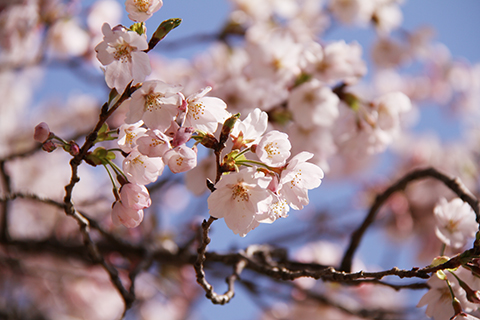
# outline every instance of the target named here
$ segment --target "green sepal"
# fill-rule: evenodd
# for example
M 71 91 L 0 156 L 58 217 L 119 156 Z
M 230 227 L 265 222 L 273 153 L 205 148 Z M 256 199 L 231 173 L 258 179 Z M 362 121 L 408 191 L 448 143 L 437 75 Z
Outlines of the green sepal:
M 139 23 L 134 23 L 130 28 L 131 31 L 135 31 L 137 34 L 142 35 L 146 33 L 146 28 L 144 22 L 137 22 Z
M 114 152 L 106 150 L 104 147 L 98 147 L 92 152 L 88 154 L 87 153 L 86 159 L 88 163 L 94 165 L 94 166 L 104 164 L 104 165 L 108 164 L 108 162 L 112 160 L 116 157 Z
M 118 138 L 115 131 L 113 132 L 111 131 L 106 123 L 104 123 L 100 129 L 97 134 L 97 137 L 93 144 L 104 141 L 109 141 L 114 140 Z
M 302 73 L 295 79 L 294 87 L 297 87 L 304 83 L 308 82 L 312 77 L 310 74 Z
M 175 28 L 179 26 L 181 24 L 182 20 L 183 19 L 177 18 L 172 18 L 162 22 L 154 33 L 152 37 L 149 42 L 149 46 L 147 51 L 149 51 L 153 49 L 158 43 L 160 41 L 165 38 L 166 35 Z
M 238 114 L 233 115 L 225 121 L 222 127 L 220 136 L 219 140 L 219 144 L 223 144 L 227 141 L 231 131 L 233 128 L 236 122 L 239 118 L 240 117 L 240 113 L 236 113 Z

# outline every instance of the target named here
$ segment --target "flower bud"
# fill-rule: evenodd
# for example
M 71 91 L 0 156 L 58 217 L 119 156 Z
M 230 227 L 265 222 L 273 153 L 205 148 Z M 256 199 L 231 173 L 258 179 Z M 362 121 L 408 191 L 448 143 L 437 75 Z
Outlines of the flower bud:
M 53 152 L 57 147 L 56 144 L 51 140 L 49 140 L 44 143 L 43 142 L 42 149 L 45 151 L 49 152 Z
M 51 133 L 48 126 L 45 122 L 41 122 L 35 127 L 34 138 L 35 141 L 43 143 L 47 141 L 49 138 Z
M 79 146 L 76 143 L 76 142 L 72 140 L 69 144 L 69 151 L 70 155 L 75 156 L 79 154 L 80 150 Z
M 172 147 L 176 147 L 180 145 L 184 144 L 190 139 L 192 135 L 195 130 L 193 127 L 185 127 L 183 128 L 179 128 L 177 132 L 175 134 L 171 143 Z

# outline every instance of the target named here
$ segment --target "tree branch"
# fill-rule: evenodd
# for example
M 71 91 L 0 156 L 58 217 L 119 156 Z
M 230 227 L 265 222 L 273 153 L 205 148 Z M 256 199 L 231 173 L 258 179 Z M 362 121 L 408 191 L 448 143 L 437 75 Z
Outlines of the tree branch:
M 378 195 L 360 227 L 353 232 L 349 246 L 345 253 L 341 263 L 340 270 L 350 273 L 353 257 L 368 227 L 373 223 L 380 208 L 387 199 L 395 192 L 405 189 L 407 185 L 411 182 L 429 177 L 441 181 L 464 201 L 470 205 L 476 214 L 476 220 L 480 223 L 479 201 L 457 177 L 449 176 L 431 167 L 424 169 L 419 169 L 409 173 L 392 185 L 382 193 Z

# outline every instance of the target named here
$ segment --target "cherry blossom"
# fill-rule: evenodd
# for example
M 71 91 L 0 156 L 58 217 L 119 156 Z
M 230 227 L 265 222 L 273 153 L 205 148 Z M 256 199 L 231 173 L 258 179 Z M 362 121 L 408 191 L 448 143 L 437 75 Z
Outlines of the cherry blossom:
M 312 80 L 293 89 L 288 99 L 288 108 L 292 111 L 292 115 L 296 123 L 306 129 L 311 129 L 315 126 L 331 126 L 339 115 L 338 105 L 340 100 L 337 95 L 335 95 L 329 87 L 323 86 L 321 82 L 315 79 Z
M 151 73 L 151 68 L 148 56 L 144 51 L 149 47 L 145 37 L 133 31 L 129 31 L 122 26 L 118 26 L 111 29 L 110 25 L 106 23 L 102 27 L 102 31 L 104 35 L 103 41 L 95 47 L 98 60 L 105 66 L 105 78 L 107 85 L 111 88 L 115 88 L 119 93 L 123 92 L 127 85 L 133 80 L 133 85 L 145 80 L 145 77 Z
M 177 93 L 181 90 L 181 86 L 174 86 L 158 80 L 151 80 L 143 83 L 142 87 L 133 93 L 130 100 L 129 111 L 127 114 L 125 121 L 128 123 L 133 123 L 142 120 L 145 122 L 146 126 L 152 129 L 158 129 L 163 132 L 168 128 L 178 112 L 178 108 L 181 103 L 181 97 Z
M 438 238 L 447 245 L 456 248 L 460 248 L 464 246 L 470 238 L 474 238 L 475 234 L 478 229 L 478 224 L 475 219 L 475 214 L 469 205 L 459 198 L 455 198 L 448 202 L 445 198 L 441 198 L 434 209 L 434 213 L 436 221 L 436 227 L 435 232 Z
M 48 125 L 44 122 L 40 122 L 35 128 L 34 135 L 34 139 L 35 141 L 43 143 L 48 139 L 50 135 L 50 131 Z
M 313 154 L 306 152 L 301 152 L 291 159 L 282 173 L 280 183 L 282 186 L 280 190 L 280 195 L 284 197 L 289 205 L 295 210 L 299 210 L 309 203 L 308 190 L 319 187 L 324 176 L 324 174 L 320 167 L 306 161 L 312 158 Z
M 186 112 L 184 126 L 190 126 L 196 129 L 211 133 L 215 132 L 219 123 L 223 123 L 230 115 L 228 111 L 226 111 L 226 106 L 225 102 L 218 98 L 214 97 L 205 97 L 205 95 L 213 89 L 211 87 L 207 87 L 193 94 L 186 98 Z
M 158 157 L 148 157 L 140 153 L 136 147 L 123 162 L 123 170 L 126 175 L 128 179 L 131 183 L 135 183 L 140 185 L 144 185 L 148 184 L 157 180 L 158 176 L 162 174 L 164 167 L 164 163 L 162 159 Z
M 141 153 L 149 157 L 161 157 L 171 148 L 169 138 L 159 130 L 155 129 L 153 130 L 149 130 L 141 137 L 137 140 L 138 150 Z
M 260 160 L 267 165 L 273 167 L 279 167 L 284 165 L 286 161 L 290 156 L 291 145 L 287 134 L 280 132 L 276 130 L 273 130 L 264 135 L 257 145 L 256 149 L 256 153 Z
M 253 112 L 249 113 L 247 117 L 242 121 L 238 120 L 232 130 L 231 135 L 234 139 L 234 148 L 240 149 L 243 145 L 244 146 L 248 147 L 254 143 L 258 143 L 260 138 L 266 130 L 268 125 L 268 117 L 267 113 L 256 108 Z
M 126 11 L 129 13 L 128 16 L 131 20 L 138 22 L 144 22 L 149 18 L 157 11 L 161 8 L 163 4 L 162 0 L 126 0 L 125 3 Z
M 123 185 L 121 189 L 120 194 L 121 200 L 124 206 L 135 210 L 139 210 L 147 208 L 151 205 L 151 201 L 149 193 L 146 187 L 142 185 L 128 183 Z
M 331 0 L 329 4 L 329 8 L 336 19 L 337 19 L 346 24 L 352 24 L 356 23 L 358 24 L 365 25 L 371 21 L 374 9 L 375 1 L 353 0 Z
M 250 231 L 259 225 L 257 215 L 261 219 L 263 218 L 262 214 L 267 213 L 270 209 L 273 199 L 271 192 L 267 188 L 272 178 L 267 176 L 262 173 L 256 172 L 255 168 L 244 168 L 238 172 L 234 172 L 223 176 L 215 186 L 216 190 L 208 197 L 208 206 L 210 211 L 210 215 L 217 218 L 224 218 L 227 225 L 233 232 L 243 237 Z
M 339 41 L 328 44 L 324 48 L 323 58 L 318 61 L 312 61 L 305 67 L 306 71 L 312 74 L 316 78 L 327 83 L 336 83 L 340 81 L 350 84 L 354 84 L 366 73 L 367 69 L 365 63 L 361 58 L 362 52 L 361 46 L 355 42 L 348 44 L 343 41 Z
M 123 224 L 125 226 L 129 228 L 134 228 L 138 226 L 142 222 L 144 215 L 143 210 L 137 210 L 126 206 L 121 202 L 117 201 L 114 205 L 112 211 L 112 220 L 115 225 Z
M 125 152 L 130 153 L 136 146 L 136 142 L 139 137 L 141 137 L 146 133 L 147 129 L 140 127 L 143 125 L 143 121 L 139 121 L 133 124 L 123 124 L 118 128 L 119 136 L 117 142 L 118 146 Z
M 187 171 L 193 169 L 197 164 L 197 156 L 196 147 L 190 148 L 184 144 L 174 148 L 170 150 L 164 154 L 163 159 L 165 163 L 170 169 L 174 173 L 178 173 Z

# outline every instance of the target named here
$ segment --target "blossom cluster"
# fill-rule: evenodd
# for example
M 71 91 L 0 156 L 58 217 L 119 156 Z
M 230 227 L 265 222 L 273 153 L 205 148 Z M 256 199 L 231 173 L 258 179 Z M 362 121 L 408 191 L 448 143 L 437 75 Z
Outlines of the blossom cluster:
M 290 207 L 298 211 L 309 203 L 308 190 L 318 187 L 321 183 L 324 173 L 317 165 L 307 162 L 314 155 L 308 152 L 302 152 L 291 158 L 290 154 L 291 145 L 287 134 L 274 130 L 266 132 L 268 117 L 265 112 L 256 109 L 242 121 L 236 123 L 231 134 L 233 144 L 231 154 L 236 167 L 242 163 L 250 166 L 222 176 L 220 180 L 215 186 L 216 190 L 208 197 L 208 204 L 211 216 L 218 218 L 224 218 L 227 225 L 234 233 L 244 236 L 261 223 L 273 223 L 276 219 L 286 217 Z M 255 154 L 253 159 L 247 158 L 249 151 Z

